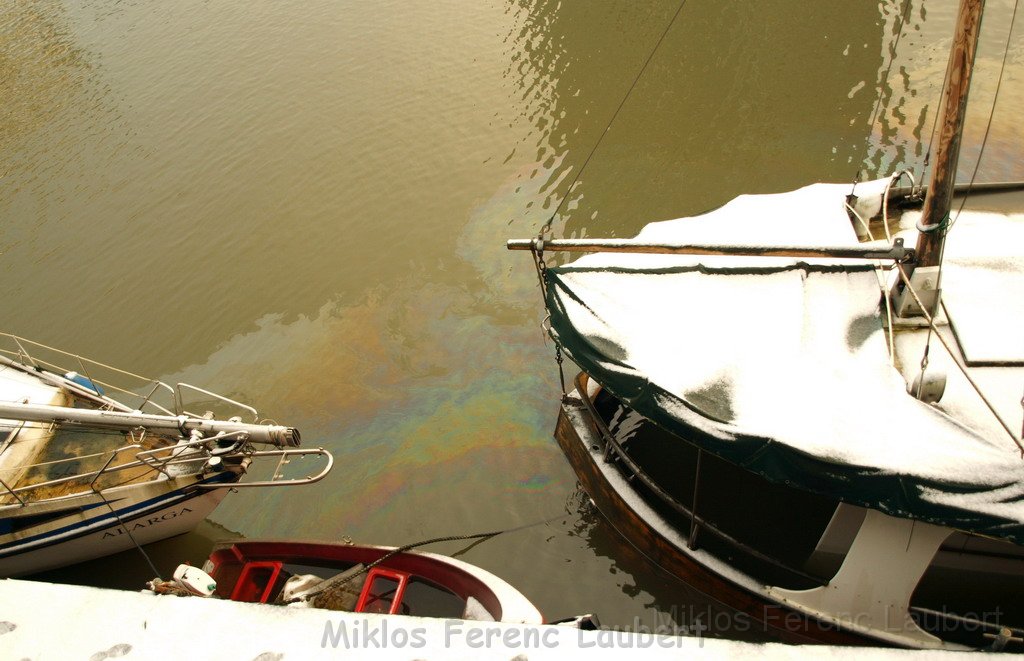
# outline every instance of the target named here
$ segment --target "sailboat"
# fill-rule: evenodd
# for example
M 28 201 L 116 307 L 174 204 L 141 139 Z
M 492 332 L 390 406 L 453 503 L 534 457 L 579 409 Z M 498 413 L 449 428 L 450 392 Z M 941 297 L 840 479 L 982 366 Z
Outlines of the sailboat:
M 327 476 L 334 458 L 323 448 L 300 449 L 297 428 L 262 422 L 255 408 L 183 382 L 172 386 L 8 333 L 0 333 L 0 577 L 17 577 L 107 555 L 190 531 L 212 512 L 231 489 L 311 484 Z M 285 464 L 306 458 L 317 463 L 315 471 L 303 477 L 285 478 Z M 240 482 L 256 461 L 277 464 L 271 479 Z M 237 414 L 219 418 L 209 411 L 189 412 L 197 402 Z
M 622 536 L 660 567 L 736 610 L 739 629 L 759 628 L 786 641 L 889 645 L 929 649 L 1019 649 L 1024 633 L 1024 448 L 1020 437 L 1024 384 L 1024 216 L 999 210 L 1018 185 L 975 187 L 968 208 L 955 209 L 954 177 L 983 1 L 962 0 L 940 111 L 940 142 L 927 186 L 899 186 L 908 173 L 857 184 L 814 184 L 790 193 L 742 196 L 704 215 L 649 224 L 633 239 L 509 240 L 507 248 L 533 251 L 555 346 L 582 370 L 562 402 L 554 435 L 593 503 Z M 565 265 L 548 265 L 545 258 L 562 251 L 591 253 Z M 722 239 L 743 236 L 742 246 Z

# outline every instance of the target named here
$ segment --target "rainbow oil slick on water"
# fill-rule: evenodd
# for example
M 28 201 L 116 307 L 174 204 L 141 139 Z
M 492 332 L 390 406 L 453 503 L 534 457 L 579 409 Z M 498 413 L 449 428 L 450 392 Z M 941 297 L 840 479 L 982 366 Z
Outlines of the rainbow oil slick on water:
M 609 627 L 678 623 L 714 607 L 705 597 L 654 570 L 592 511 L 551 437 L 560 389 L 531 259 L 504 249 L 505 239 L 533 237 L 550 218 L 555 236 L 630 236 L 646 223 L 711 209 L 742 193 L 782 191 L 820 180 L 852 181 L 860 169 L 870 176 L 923 163 L 952 23 L 952 6 L 914 0 L 889 79 L 882 83 L 899 26 L 896 1 L 819 4 L 792 0 L 743 3 L 689 2 L 607 132 L 609 122 L 678 4 L 673 0 L 484 0 L 480 2 L 287 0 L 138 2 L 115 0 L 10 0 L 0 4 L 0 239 L 3 329 L 156 377 L 198 383 L 253 403 L 264 416 L 301 428 L 304 445 L 329 447 L 339 461 L 328 479 L 310 488 L 234 493 L 201 530 L 151 551 L 163 572 L 185 559 L 201 563 L 212 540 L 229 536 L 341 539 L 399 545 L 433 537 L 534 526 L 477 543 L 434 547 L 496 572 L 523 591 L 549 618 L 595 611 Z M 989 0 L 962 166 L 972 170 L 988 113 L 1012 2 Z M 1004 88 L 978 179 L 1022 179 L 1019 85 Z M 151 572 L 136 552 L 56 573 L 60 579 L 140 588 Z M 1018 34 L 1005 76 L 1018 80 L 1024 71 Z M 600 136 L 604 139 L 557 215 L 552 217 Z M 878 120 L 870 121 L 879 95 L 885 100 Z

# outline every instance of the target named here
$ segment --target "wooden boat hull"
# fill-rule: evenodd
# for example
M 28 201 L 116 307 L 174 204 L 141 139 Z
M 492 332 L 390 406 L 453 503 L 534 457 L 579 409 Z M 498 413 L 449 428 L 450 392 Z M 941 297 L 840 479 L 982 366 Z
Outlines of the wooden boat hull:
M 713 599 L 737 612 L 737 629 L 756 630 L 790 643 L 815 643 L 839 645 L 878 644 L 872 639 L 808 617 L 748 590 L 724 575 L 723 568 L 711 569 L 705 553 L 688 549 L 685 538 L 645 503 L 615 466 L 605 462 L 597 431 L 584 414 L 582 404 L 570 397 L 561 407 L 554 436 L 585 490 L 609 524 L 628 542 L 653 563 Z

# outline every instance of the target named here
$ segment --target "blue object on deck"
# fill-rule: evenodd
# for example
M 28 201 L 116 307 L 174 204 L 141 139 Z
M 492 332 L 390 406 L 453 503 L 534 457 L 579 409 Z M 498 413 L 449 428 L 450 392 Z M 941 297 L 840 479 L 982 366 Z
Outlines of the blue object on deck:
M 64 375 L 64 378 L 90 390 L 101 396 L 105 395 L 105 391 L 91 380 L 75 372 L 69 372 Z

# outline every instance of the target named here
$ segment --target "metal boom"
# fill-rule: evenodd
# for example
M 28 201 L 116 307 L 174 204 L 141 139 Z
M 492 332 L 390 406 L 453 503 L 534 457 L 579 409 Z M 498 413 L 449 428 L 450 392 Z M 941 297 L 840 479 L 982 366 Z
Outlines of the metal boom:
M 272 444 L 278 446 L 299 446 L 300 434 L 296 428 L 277 425 L 265 425 L 182 416 L 169 416 L 130 412 L 84 409 L 68 407 L 2 402 L 0 406 L 0 418 L 41 422 L 73 423 L 96 428 L 127 430 L 143 427 L 156 432 L 187 436 L 193 431 L 200 431 L 205 438 L 222 433 L 244 433 L 251 442 Z
M 889 260 L 904 261 L 913 259 L 914 251 L 904 247 L 902 239 L 896 239 L 891 247 L 830 246 L 769 246 L 747 245 L 661 243 L 647 243 L 629 239 L 561 239 L 555 240 L 522 239 L 506 241 L 507 250 L 524 250 L 578 252 L 603 252 L 699 255 L 829 258 L 842 258 L 872 260 Z

